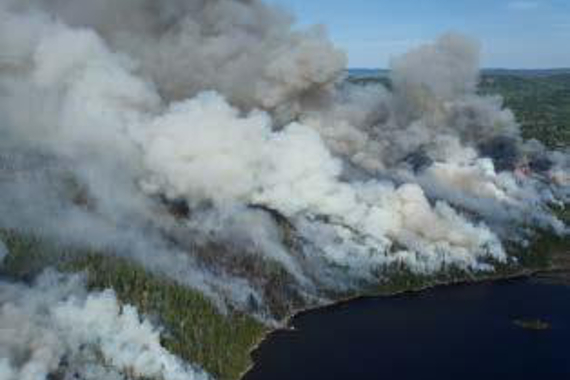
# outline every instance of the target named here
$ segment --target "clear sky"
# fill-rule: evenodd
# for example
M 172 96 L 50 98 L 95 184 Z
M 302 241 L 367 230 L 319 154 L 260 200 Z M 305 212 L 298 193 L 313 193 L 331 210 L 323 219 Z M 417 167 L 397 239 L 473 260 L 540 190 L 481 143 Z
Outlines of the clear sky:
M 333 41 L 349 53 L 350 67 L 387 67 L 391 57 L 425 41 L 429 41 L 446 31 L 459 31 L 481 40 L 483 48 L 483 67 L 536 68 L 570 67 L 570 0 L 355 0 L 268 0 L 281 5 L 297 16 L 298 25 L 325 24 Z

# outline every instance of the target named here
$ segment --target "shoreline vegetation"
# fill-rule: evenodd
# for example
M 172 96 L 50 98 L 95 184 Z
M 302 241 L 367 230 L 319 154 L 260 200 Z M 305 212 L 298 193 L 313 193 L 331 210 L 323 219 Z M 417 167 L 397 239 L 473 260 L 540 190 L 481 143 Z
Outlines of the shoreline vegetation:
M 208 299 L 198 292 L 147 271 L 138 265 L 127 260 L 103 253 L 79 251 L 55 245 L 40 238 L 0 229 L 0 239 L 7 245 L 9 253 L 0 269 L 0 279 L 30 281 L 46 267 L 53 267 L 65 273 L 85 272 L 88 288 L 95 290 L 112 288 L 123 303 L 135 305 L 141 313 L 158 320 L 163 329 L 163 345 L 174 354 L 200 366 L 218 380 L 236 380 L 241 378 L 254 366 L 252 356 L 269 336 L 276 331 L 290 328 L 290 321 L 296 315 L 338 306 L 357 299 L 392 296 L 445 286 L 452 286 L 534 276 L 551 281 L 570 281 L 570 241 L 547 232 L 540 233 L 532 245 L 523 249 L 518 247 L 507 247 L 511 257 L 516 258 L 507 264 L 495 264 L 496 271 L 486 273 L 471 273 L 448 268 L 440 273 L 428 276 L 418 276 L 402 268 L 392 268 L 378 277 L 388 278 L 382 283 L 354 294 L 336 295 L 325 305 L 288 306 L 279 327 L 269 327 L 253 317 L 236 310 L 221 311 Z M 535 137 L 552 146 L 570 146 L 570 107 L 561 105 L 559 94 L 570 94 L 570 74 L 558 74 L 552 77 L 520 77 L 503 73 L 495 76 L 483 75 L 481 92 L 500 93 L 505 97 L 507 106 L 512 108 L 522 125 L 525 137 Z M 521 320 L 512 321 L 521 328 L 536 329 L 544 327 L 543 321 Z M 564 222 L 570 221 L 569 210 L 560 209 L 559 215 Z M 357 78 L 357 82 L 364 85 L 363 80 Z M 383 83 L 385 78 L 374 79 Z
M 84 273 L 88 290 L 113 289 L 121 303 L 135 306 L 140 313 L 158 321 L 163 330 L 162 334 L 162 345 L 171 352 L 182 358 L 198 365 L 218 379 L 239 379 L 244 369 L 250 365 L 249 348 L 255 345 L 266 335 L 268 328 L 252 317 L 234 310 L 229 310 L 224 314 L 208 299 L 199 292 L 147 271 L 135 263 L 124 259 L 99 253 L 62 249 L 39 238 L 21 235 L 13 232 L 0 230 L 0 237 L 8 247 L 9 253 L 0 269 L 0 279 L 15 280 L 29 282 L 47 267 L 52 267 L 64 273 Z
M 506 265 L 493 272 L 477 274 L 450 271 L 431 276 L 417 276 L 403 271 L 390 277 L 390 281 L 365 291 L 332 300 L 325 304 L 294 309 L 275 327 L 269 327 L 252 317 L 235 310 L 229 310 L 224 315 L 213 303 L 198 292 L 147 271 L 136 264 L 123 259 L 103 254 L 67 251 L 52 245 L 41 239 L 0 230 L 0 237 L 6 244 L 10 252 L 0 270 L 0 279 L 30 281 L 45 268 L 51 266 L 65 273 L 85 273 L 89 290 L 113 289 L 122 303 L 136 306 L 139 311 L 158 321 L 163 328 L 163 344 L 170 351 L 183 359 L 199 365 L 218 380 L 239 380 L 252 369 L 255 353 L 270 336 L 279 331 L 290 329 L 290 321 L 298 315 L 341 306 L 356 300 L 381 297 L 390 297 L 442 287 L 499 281 L 536 276 L 549 279 L 564 277 L 570 272 L 570 263 L 568 259 L 569 241 L 545 234 L 527 251 L 525 265 Z M 525 323 L 527 329 L 533 327 L 529 323 Z M 514 321 L 520 328 L 524 326 Z M 58 262 L 53 262 L 55 256 Z

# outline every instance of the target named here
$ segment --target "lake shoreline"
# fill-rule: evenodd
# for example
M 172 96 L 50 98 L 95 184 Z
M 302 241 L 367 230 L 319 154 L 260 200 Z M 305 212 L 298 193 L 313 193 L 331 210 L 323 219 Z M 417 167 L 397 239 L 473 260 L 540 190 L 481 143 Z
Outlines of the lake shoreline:
M 558 275 L 570 275 L 570 269 L 566 266 L 553 266 L 546 269 L 522 269 L 509 274 L 495 274 L 478 278 L 465 279 L 454 281 L 438 281 L 415 288 L 403 289 L 384 293 L 380 292 L 376 294 L 372 293 L 343 298 L 323 305 L 298 309 L 285 318 L 281 327 L 270 329 L 249 352 L 251 358 L 252 364 L 240 375 L 239 380 L 243 380 L 246 376 L 255 366 L 255 354 L 261 349 L 263 344 L 267 341 L 275 334 L 286 331 L 293 331 L 296 329 L 290 325 L 295 318 L 308 314 L 334 309 L 353 302 L 370 299 L 389 298 L 396 297 L 408 294 L 415 294 L 440 288 L 444 288 L 465 286 L 533 278 L 543 276 L 547 279 L 555 278 Z

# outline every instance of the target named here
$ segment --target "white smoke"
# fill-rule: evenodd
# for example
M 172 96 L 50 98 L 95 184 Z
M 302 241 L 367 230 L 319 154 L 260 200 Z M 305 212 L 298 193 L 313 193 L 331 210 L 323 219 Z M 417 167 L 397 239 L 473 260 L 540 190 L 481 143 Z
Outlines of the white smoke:
M 349 96 L 336 101 L 323 110 L 310 110 L 304 117 L 304 122 L 318 130 L 334 153 L 351 161 L 350 175 L 358 178 L 373 175 L 420 185 L 430 200 L 442 200 L 481 217 L 499 234 L 524 225 L 531 225 L 552 228 L 561 233 L 565 231 L 564 225 L 553 216 L 547 206 L 565 198 L 563 187 L 563 174 L 569 166 L 559 159 L 565 154 L 549 152 L 537 141 L 523 142 L 513 114 L 503 107 L 502 99 L 496 96 L 481 96 L 476 93 L 478 78 L 478 45 L 472 41 L 450 33 L 434 43 L 420 47 L 394 60 L 391 74 L 393 89 L 390 93 L 379 86 L 362 89 L 350 87 L 343 92 Z M 529 174 L 518 170 L 528 160 L 541 160 L 553 163 L 551 167 Z M 377 106 L 372 113 L 369 104 L 375 102 Z M 507 234 L 511 239 L 517 232 Z
M 6 119 L 0 128 L 10 138 L 3 142 L 2 173 L 5 180 L 1 182 L 2 197 L 0 225 L 5 228 L 15 228 L 36 234 L 54 236 L 66 242 L 131 257 L 149 268 L 202 291 L 222 304 L 219 293 L 228 293 L 234 302 L 240 303 L 256 293 L 243 280 L 199 270 L 188 253 L 169 247 L 159 230 L 168 228 L 171 222 L 160 217 L 156 206 L 138 190 L 136 183 L 143 172 L 138 148 L 129 131 L 139 125 L 160 107 L 160 100 L 150 84 L 130 73 L 132 62 L 124 56 L 110 52 L 96 33 L 83 29 L 75 30 L 51 20 L 44 14 L 23 15 L 3 12 L 0 27 L 5 29 L 1 36 L 27 36 L 18 42 L 6 37 L 4 54 L 18 64 L 7 67 L 0 80 L 1 87 L 7 91 L 1 95 L 0 107 Z
M 120 304 L 112 291 L 89 293 L 85 290 L 79 277 L 66 277 L 53 272 L 46 272 L 31 286 L 0 282 L 0 370 L 0 380 L 36 380 L 47 379 L 56 373 L 67 378 L 94 379 L 125 379 L 127 374 L 137 377 L 158 378 L 169 380 L 209 379 L 204 372 L 183 362 L 164 348 L 160 342 L 160 331 L 148 319 L 142 318 L 134 307 Z
M 432 261 L 434 252 L 439 251 L 453 262 L 456 255 L 461 266 L 476 267 L 478 257 L 490 256 L 503 261 L 505 256 L 496 237 L 483 226 L 475 226 L 464 220 L 443 203 L 432 209 L 421 188 L 414 185 L 395 187 L 391 184 L 371 181 L 364 183 L 346 183 L 339 179 L 342 169 L 342 162 L 331 155 L 316 131 L 301 124 L 292 124 L 277 132 L 272 131 L 269 116 L 258 112 L 243 117 L 216 94 L 205 94 L 185 103 L 174 105 L 166 115 L 156 120 L 146 137 L 147 167 L 154 173 L 145 185 L 146 190 L 164 193 L 173 198 L 186 198 L 190 203 L 205 200 L 267 206 L 293 219 L 299 216 L 327 216 L 335 223 L 345 226 L 345 234 L 351 235 L 350 229 L 370 237 L 373 241 L 363 253 L 373 263 L 375 254 L 387 262 L 391 259 L 388 254 L 394 240 L 420 255 L 423 260 Z M 347 265 L 351 260 L 335 264 Z M 426 264 L 432 271 L 434 264 Z
M 128 257 L 152 270 L 199 289 L 222 304 L 230 302 L 244 309 L 251 297 L 262 303 L 268 292 L 269 274 L 257 269 L 258 262 L 280 265 L 294 280 L 289 286 L 308 299 L 317 299 L 329 290 L 345 290 L 382 280 L 379 274 L 393 263 L 429 275 L 451 266 L 474 271 L 492 270 L 491 261 L 507 262 L 503 240 L 524 240 L 529 227 L 553 228 L 564 233 L 566 227 L 549 212 L 548 205 L 567 198 L 567 154 L 548 152 L 539 144 L 523 141 L 512 113 L 504 109 L 500 98 L 477 95 L 479 48 L 475 42 L 452 33 L 393 61 L 391 89 L 340 84 L 345 57 L 329 43 L 322 29 L 293 30 L 291 17 L 256 0 L 184 1 L 70 1 L 0 0 L 0 111 L 4 116 L 1 146 L 0 227 L 34 233 Z M 516 170 L 524 157 L 545 157 L 554 164 L 538 175 L 523 175 Z M 513 154 L 499 155 L 495 146 L 505 147 Z M 203 249 L 212 243 L 223 245 L 224 250 Z

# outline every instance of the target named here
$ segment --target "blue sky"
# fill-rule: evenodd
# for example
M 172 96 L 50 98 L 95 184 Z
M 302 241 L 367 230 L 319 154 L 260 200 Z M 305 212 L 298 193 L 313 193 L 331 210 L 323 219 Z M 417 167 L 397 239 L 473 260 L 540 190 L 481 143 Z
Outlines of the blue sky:
M 483 66 L 488 67 L 535 68 L 570 67 L 570 0 L 374 0 L 268 0 L 281 5 L 297 16 L 298 25 L 325 24 L 332 40 L 349 53 L 350 67 L 387 67 L 390 57 L 402 53 L 411 47 L 433 39 L 446 31 L 459 31 L 478 39 L 483 45 Z

